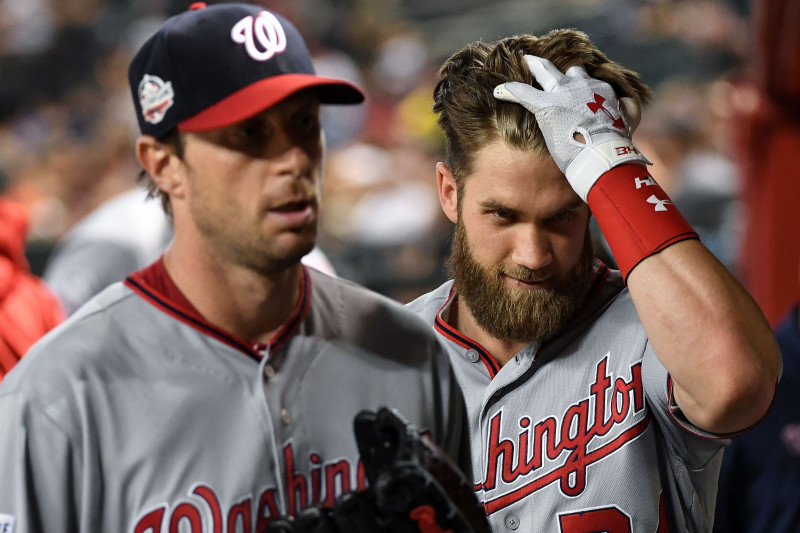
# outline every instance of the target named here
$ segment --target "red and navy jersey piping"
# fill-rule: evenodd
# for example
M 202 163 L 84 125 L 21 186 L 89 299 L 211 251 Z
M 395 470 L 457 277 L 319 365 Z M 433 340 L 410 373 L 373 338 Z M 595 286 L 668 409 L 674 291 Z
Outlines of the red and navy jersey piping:
M 455 293 L 454 288 L 452 288 L 446 302 L 439 310 L 436 315 L 434 323 L 435 330 L 448 339 L 465 348 L 470 349 L 474 349 L 479 355 L 480 359 L 488 371 L 490 378 L 494 378 L 500 369 L 500 366 L 491 354 L 481 345 L 475 341 L 465 336 L 458 331 L 441 318 L 442 311 L 452 300 Z
M 611 271 L 602 261 L 596 260 L 598 266 L 595 272 L 589 289 L 584 300 L 584 307 L 588 305 L 599 293 L 609 276 Z
M 253 343 L 240 338 L 208 322 L 193 309 L 187 309 L 150 285 L 143 274 L 147 270 L 154 267 L 159 268 L 154 264 L 144 270 L 132 273 L 125 279 L 124 284 L 141 297 L 164 312 L 186 324 L 240 351 L 256 361 L 260 361 L 263 357 L 262 353 L 253 349 Z M 278 348 L 288 340 L 296 331 L 305 318 L 310 308 L 311 288 L 311 279 L 307 269 L 303 266 L 298 302 L 289 318 L 282 325 L 272 337 L 267 345 L 267 351 L 270 352 Z

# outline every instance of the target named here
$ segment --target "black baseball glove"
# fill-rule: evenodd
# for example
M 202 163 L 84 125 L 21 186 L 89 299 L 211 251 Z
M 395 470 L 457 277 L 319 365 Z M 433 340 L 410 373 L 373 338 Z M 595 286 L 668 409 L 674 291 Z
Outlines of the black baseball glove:
M 474 493 L 471 483 L 449 457 L 433 442 L 410 425 L 394 410 L 382 408 L 376 412 L 362 411 L 354 418 L 354 432 L 369 486 L 365 491 L 349 492 L 341 496 L 331 509 L 314 506 L 304 510 L 296 517 L 281 517 L 270 524 L 267 533 L 367 533 L 381 532 L 402 533 L 488 533 L 490 529 L 482 507 Z

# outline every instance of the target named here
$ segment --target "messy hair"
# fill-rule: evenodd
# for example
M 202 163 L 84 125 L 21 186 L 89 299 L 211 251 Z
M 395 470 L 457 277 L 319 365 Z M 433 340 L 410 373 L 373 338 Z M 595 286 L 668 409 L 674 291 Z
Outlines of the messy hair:
M 520 105 L 495 99 L 492 92 L 497 85 L 512 81 L 527 83 L 539 88 L 522 57 L 527 54 L 547 58 L 563 72 L 575 65 L 582 65 L 589 75 L 609 83 L 613 88 L 618 98 L 631 97 L 643 106 L 651 100 L 651 93 L 638 74 L 615 63 L 593 45 L 586 33 L 571 29 L 558 29 L 541 36 L 522 35 L 505 38 L 493 43 L 478 41 L 467 45 L 447 59 L 439 70 L 434 93 L 433 111 L 438 114 L 438 122 L 444 133 L 446 141 L 446 163 L 455 177 L 459 193 L 463 193 L 464 178 L 472 173 L 475 155 L 480 148 L 497 139 L 503 140 L 509 147 L 533 151 L 543 155 L 547 153 L 544 139 L 533 115 Z

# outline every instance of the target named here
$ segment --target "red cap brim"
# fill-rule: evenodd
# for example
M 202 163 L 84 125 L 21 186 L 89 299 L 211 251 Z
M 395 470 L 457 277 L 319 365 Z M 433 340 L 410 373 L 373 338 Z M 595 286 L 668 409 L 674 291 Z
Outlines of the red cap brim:
M 276 104 L 294 93 L 307 88 L 314 88 L 322 104 L 355 104 L 364 101 L 364 94 L 356 86 L 345 81 L 306 74 L 282 74 L 263 79 L 236 92 L 197 114 L 178 124 L 179 131 L 202 131 L 234 124 Z

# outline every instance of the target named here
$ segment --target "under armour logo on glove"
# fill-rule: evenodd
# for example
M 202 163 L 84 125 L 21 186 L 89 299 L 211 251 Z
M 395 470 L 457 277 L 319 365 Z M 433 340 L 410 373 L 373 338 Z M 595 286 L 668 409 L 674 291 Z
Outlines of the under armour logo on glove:
M 612 122 L 612 126 L 621 130 L 625 130 L 625 123 L 621 115 L 615 118 L 610 111 L 604 107 L 605 98 L 595 92 L 594 97 L 594 101 L 586 103 L 591 111 L 595 114 L 599 111 L 602 111 Z
M 672 204 L 671 200 L 666 199 L 662 200 L 658 199 L 655 195 L 651 195 L 646 201 L 651 204 L 655 204 L 654 211 L 667 211 L 666 204 Z
M 628 163 L 646 165 L 651 162 L 633 145 L 630 134 L 639 117 L 638 104 L 630 98 L 628 107 L 636 117 L 633 124 L 628 122 L 626 114 L 622 112 L 621 103 L 610 84 L 590 76 L 581 65 L 574 65 L 562 73 L 551 61 L 537 56 L 525 55 L 524 60 L 541 89 L 524 83 L 510 82 L 496 86 L 493 93 L 496 99 L 516 103 L 524 107 L 534 114 L 551 156 L 578 195 L 585 201 L 591 188 L 603 173 L 616 166 Z

